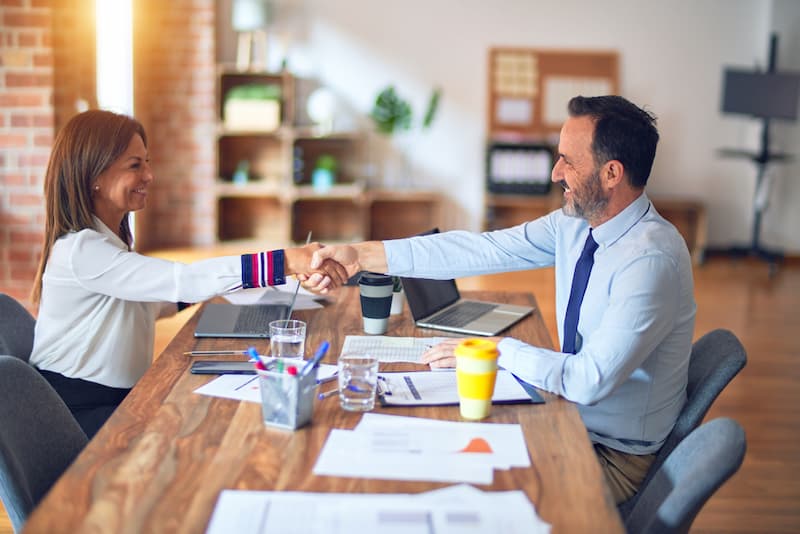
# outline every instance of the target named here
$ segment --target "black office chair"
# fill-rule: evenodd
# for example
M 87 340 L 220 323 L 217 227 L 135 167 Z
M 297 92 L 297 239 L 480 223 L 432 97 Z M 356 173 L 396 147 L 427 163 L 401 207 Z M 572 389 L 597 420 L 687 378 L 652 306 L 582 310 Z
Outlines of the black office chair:
M 27 362 L 32 351 L 34 334 L 35 320 L 31 314 L 18 302 L 7 294 L 0 293 L 0 339 L 0 354 L 12 355 Z
M 699 426 L 714 401 L 725 387 L 739 372 L 746 364 L 747 358 L 745 349 L 733 333 L 723 329 L 718 329 L 705 334 L 693 344 L 688 368 L 687 401 L 666 441 L 658 453 L 636 495 L 618 507 L 624 521 L 636 504 L 637 499 L 650 483 L 658 469 L 679 443 L 690 433 Z
M 716 490 L 736 472 L 742 464 L 746 449 L 745 432 L 735 420 L 720 417 L 704 424 L 689 434 L 671 453 L 659 468 L 646 488 L 640 492 L 640 496 L 625 523 L 627 531 L 632 534 L 644 533 L 651 534 L 683 534 L 688 532 L 699 511 Z
M 29 514 L 87 443 L 87 437 L 57 393 L 35 368 L 15 356 L 0 355 L 0 496 L 16 532 L 21 530 Z

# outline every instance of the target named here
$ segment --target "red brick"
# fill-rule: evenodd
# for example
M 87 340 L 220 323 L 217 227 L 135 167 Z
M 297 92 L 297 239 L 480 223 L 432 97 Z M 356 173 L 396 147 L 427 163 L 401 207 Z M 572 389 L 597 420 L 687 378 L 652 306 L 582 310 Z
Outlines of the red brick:
M 48 95 L 43 92 L 41 93 L 0 93 L 0 108 L 31 107 L 44 107 L 48 102 Z
M 25 11 L 13 10 L 15 11 L 8 10 L 3 17 L 3 22 L 6 27 L 47 28 L 51 22 L 51 17 L 49 13 L 39 12 L 34 13 Z
M 42 237 L 41 233 L 37 232 L 17 230 L 12 230 L 10 237 L 13 242 L 19 244 L 36 244 L 41 242 Z
M 35 154 L 28 152 L 24 153 L 18 155 L 18 165 L 20 168 L 39 167 L 43 169 L 46 167 L 49 158 L 49 154 Z
M 33 65 L 36 67 L 53 67 L 54 64 L 52 54 L 33 54 Z
M 52 74 L 48 73 L 39 74 L 35 73 L 19 73 L 7 72 L 5 76 L 5 80 L 7 88 L 18 88 L 23 87 L 28 88 L 45 87 L 50 88 L 53 84 L 53 78 Z
M 26 177 L 19 174 L 14 174 L 6 173 L 4 174 L 0 174 L 0 184 L 3 184 L 5 186 L 14 186 L 27 185 L 28 181 Z
M 34 47 L 38 44 L 39 37 L 37 33 L 25 31 L 22 31 L 17 34 L 17 46 L 24 47 Z
M 2 2 L 0 2 L 0 6 L 7 7 L 23 7 L 25 1 L 21 0 L 2 0 Z
M 53 141 L 53 134 L 44 134 L 42 135 L 34 135 L 34 146 L 41 148 L 51 148 Z
M 16 207 L 27 206 L 38 206 L 42 205 L 44 201 L 42 196 L 34 194 L 14 193 L 12 192 L 10 195 L 10 200 L 12 205 Z
M 20 148 L 28 146 L 28 138 L 25 134 L 11 133 L 0 133 L 0 148 Z
M 22 128 L 31 126 L 33 121 L 32 116 L 25 114 L 26 115 L 18 114 L 11 114 L 11 127 Z

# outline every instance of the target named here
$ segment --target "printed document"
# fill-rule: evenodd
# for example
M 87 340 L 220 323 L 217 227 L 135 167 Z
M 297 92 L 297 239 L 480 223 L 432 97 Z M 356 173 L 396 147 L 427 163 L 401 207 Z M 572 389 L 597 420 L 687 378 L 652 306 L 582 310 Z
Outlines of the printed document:
M 226 534 L 233 531 L 239 534 L 309 534 L 323 532 L 330 534 L 351 534 L 355 532 L 373 532 L 383 534 L 456 534 L 500 532 L 505 534 L 548 533 L 551 527 L 539 518 L 534 507 L 523 491 L 484 492 L 470 486 L 459 485 L 419 494 L 352 494 L 223 490 L 217 502 L 207 530 L 207 534 Z
M 438 371 L 421 371 L 417 372 L 402 372 L 380 373 L 378 384 L 381 403 L 385 405 L 409 405 L 414 406 L 437 405 L 455 405 L 459 403 L 455 373 L 445 373 Z M 494 403 L 521 403 L 532 402 L 531 397 L 509 371 L 499 370 L 497 374 L 494 392 L 492 399 Z
M 365 352 L 377 358 L 379 362 L 405 362 L 420 363 L 422 355 L 427 349 L 445 340 L 453 338 L 445 337 L 406 337 L 384 336 L 361 336 L 347 335 L 342 348 L 342 352 Z

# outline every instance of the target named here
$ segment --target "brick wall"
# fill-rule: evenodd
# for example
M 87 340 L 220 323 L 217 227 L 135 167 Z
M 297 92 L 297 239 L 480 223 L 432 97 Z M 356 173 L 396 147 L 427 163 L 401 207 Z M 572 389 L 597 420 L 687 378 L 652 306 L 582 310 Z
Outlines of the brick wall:
M 0 5 L 0 291 L 10 294 L 30 307 L 28 297 L 38 261 L 43 230 L 43 179 L 55 131 L 76 113 L 76 104 L 80 99 L 95 107 L 94 0 L 1 0 Z M 156 176 L 148 208 L 137 216 L 137 247 L 141 249 L 208 244 L 215 240 L 215 210 L 212 192 L 216 171 L 214 143 L 216 78 L 214 46 L 215 1 L 211 0 L 137 0 L 134 4 L 134 74 L 135 114 L 147 128 L 152 162 Z
M 32 0 L 4 0 L 0 6 L 0 291 L 7 293 L 27 304 L 40 250 L 43 225 L 42 183 L 53 135 L 53 57 L 51 39 L 52 11 L 47 2 Z
M 142 250 L 168 247 L 211 244 L 215 238 L 215 205 L 213 196 L 216 168 L 214 136 L 216 115 L 215 110 L 216 72 L 214 46 L 215 4 L 213 0 L 140 0 L 137 4 L 134 61 L 135 113 L 147 130 L 151 162 L 156 178 L 151 188 L 147 209 L 137 215 L 137 249 Z

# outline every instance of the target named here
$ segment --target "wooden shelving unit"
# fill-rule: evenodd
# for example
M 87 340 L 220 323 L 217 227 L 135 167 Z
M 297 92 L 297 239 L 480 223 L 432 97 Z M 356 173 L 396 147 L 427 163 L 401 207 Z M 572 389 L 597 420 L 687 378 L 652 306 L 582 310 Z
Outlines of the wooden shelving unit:
M 214 190 L 217 213 L 217 239 L 218 243 L 256 241 L 278 244 L 303 243 L 311 230 L 316 241 L 353 241 L 402 237 L 425 231 L 439 224 L 440 197 L 437 193 L 422 191 L 405 191 L 367 190 L 359 175 L 361 164 L 361 135 L 357 132 L 340 132 L 319 136 L 311 126 L 295 124 L 296 106 L 303 105 L 295 95 L 296 80 L 288 73 L 238 72 L 221 67 L 218 75 L 219 123 L 217 131 L 217 159 L 218 179 Z M 243 84 L 271 84 L 281 86 L 280 123 L 268 132 L 226 128 L 224 100 L 228 91 Z M 318 157 L 330 154 L 337 162 L 336 183 L 324 192 L 312 187 L 312 174 Z M 243 183 L 234 183 L 234 174 L 239 163 L 248 162 L 248 180 Z

